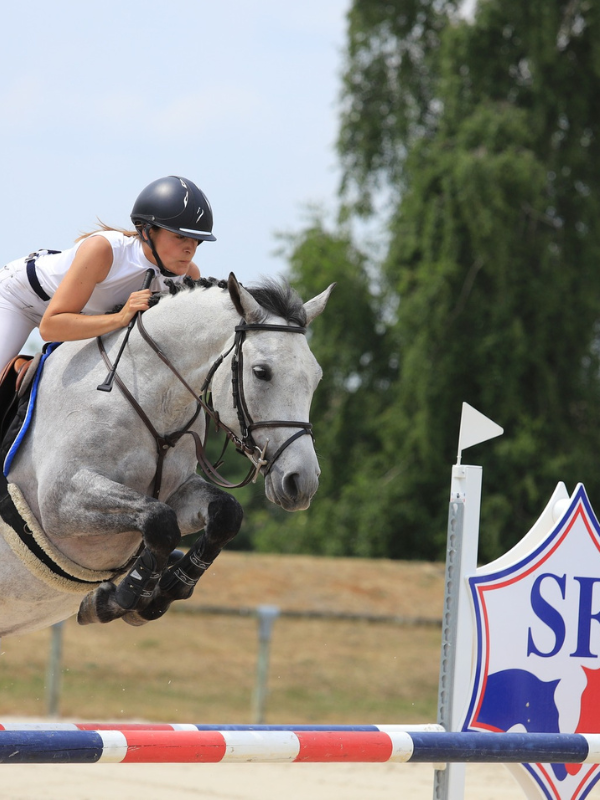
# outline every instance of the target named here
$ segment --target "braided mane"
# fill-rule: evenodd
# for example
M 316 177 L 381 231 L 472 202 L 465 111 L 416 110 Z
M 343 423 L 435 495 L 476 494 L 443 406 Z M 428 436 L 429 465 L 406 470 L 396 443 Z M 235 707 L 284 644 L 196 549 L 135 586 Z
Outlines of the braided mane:
M 306 313 L 301 299 L 295 290 L 286 282 L 280 283 L 270 279 L 265 279 L 262 283 L 249 287 L 244 287 L 265 311 L 264 319 L 270 314 L 286 319 L 286 323 L 304 327 L 306 323 Z M 205 289 L 216 287 L 222 289 L 227 289 L 227 281 L 201 277 L 196 280 L 187 276 L 181 281 L 165 280 L 169 295 L 176 295 L 184 291 L 193 291 L 200 288 Z M 166 293 L 153 295 L 150 299 L 150 306 L 155 306 Z

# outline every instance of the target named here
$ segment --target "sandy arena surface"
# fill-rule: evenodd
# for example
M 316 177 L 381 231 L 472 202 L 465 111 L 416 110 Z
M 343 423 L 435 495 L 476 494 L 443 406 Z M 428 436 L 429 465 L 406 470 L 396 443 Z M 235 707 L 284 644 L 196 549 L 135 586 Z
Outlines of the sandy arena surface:
M 388 800 L 433 800 L 434 768 L 427 764 L 241 764 L 108 764 L 0 765 L 0 800 L 217 800 Z M 231 552 L 222 554 L 218 568 L 208 575 L 210 590 L 207 594 L 213 605 L 242 606 L 270 603 L 289 609 L 326 609 L 430 617 L 439 616 L 443 591 L 443 569 L 440 565 L 348 559 L 337 559 L 332 574 L 331 560 L 300 557 L 289 559 L 273 556 Z M 523 800 L 525 794 L 510 772 L 501 765 L 467 765 L 465 800 Z M 600 800 L 599 784 L 587 796 L 588 800 Z M 31 718 L 11 717 L 4 714 L 2 720 L 31 722 Z
M 185 800 L 189 798 L 204 798 L 208 800 L 341 800 L 432 800 L 434 769 L 428 764 L 197 764 L 163 765 L 155 764 L 35 765 L 4 765 L 0 774 L 0 799 L 5 800 L 105 800 L 112 798 L 125 798 L 129 800 Z M 465 800 L 518 800 L 526 796 L 507 769 L 500 765 L 484 765 L 474 764 L 467 767 Z M 600 797 L 600 791 L 596 787 L 588 797 Z

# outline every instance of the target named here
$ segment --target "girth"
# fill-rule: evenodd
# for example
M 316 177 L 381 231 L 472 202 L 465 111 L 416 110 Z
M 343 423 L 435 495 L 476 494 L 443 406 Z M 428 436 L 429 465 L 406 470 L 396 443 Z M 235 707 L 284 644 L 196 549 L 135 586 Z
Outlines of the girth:
M 31 553 L 54 574 L 61 578 L 81 584 L 83 588 L 98 585 L 98 581 L 89 581 L 78 578 L 70 574 L 60 567 L 43 549 L 37 542 L 18 511 L 8 491 L 6 480 L 2 474 L 0 482 L 0 517 L 8 524 Z

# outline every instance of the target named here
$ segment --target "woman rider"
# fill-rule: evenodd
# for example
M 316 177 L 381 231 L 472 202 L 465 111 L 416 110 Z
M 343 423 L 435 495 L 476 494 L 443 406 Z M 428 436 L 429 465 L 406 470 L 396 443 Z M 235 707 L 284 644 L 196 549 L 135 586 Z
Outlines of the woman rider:
M 11 262 L 0 270 L 0 369 L 18 354 L 33 329 L 38 326 L 45 341 L 65 341 L 92 338 L 127 326 L 136 312 L 146 310 L 152 292 L 164 289 L 164 279 L 182 280 L 186 276 L 197 279 L 200 273 L 193 259 L 198 244 L 203 241 L 214 241 L 212 209 L 204 193 L 192 181 L 176 176 L 169 176 L 150 183 L 136 199 L 130 216 L 136 231 L 113 229 L 103 225 L 95 232 L 80 237 L 74 247 L 62 252 L 42 250 Z M 140 290 L 147 269 L 154 269 L 155 277 L 149 289 Z M 117 313 L 106 313 L 119 304 L 124 307 Z

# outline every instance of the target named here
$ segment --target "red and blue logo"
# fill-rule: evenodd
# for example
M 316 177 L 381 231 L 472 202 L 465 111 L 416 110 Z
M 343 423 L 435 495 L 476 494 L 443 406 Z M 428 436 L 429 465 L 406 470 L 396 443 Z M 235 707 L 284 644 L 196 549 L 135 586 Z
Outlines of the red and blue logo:
M 600 527 L 584 488 L 579 485 L 558 522 L 542 533 L 536 527 L 509 553 L 491 564 L 481 568 L 469 580 L 476 625 L 476 657 L 464 730 L 557 733 L 600 733 Z M 583 800 L 600 778 L 600 766 L 585 764 L 532 764 L 520 766 L 519 782 L 537 787 L 539 796 L 551 800 Z

